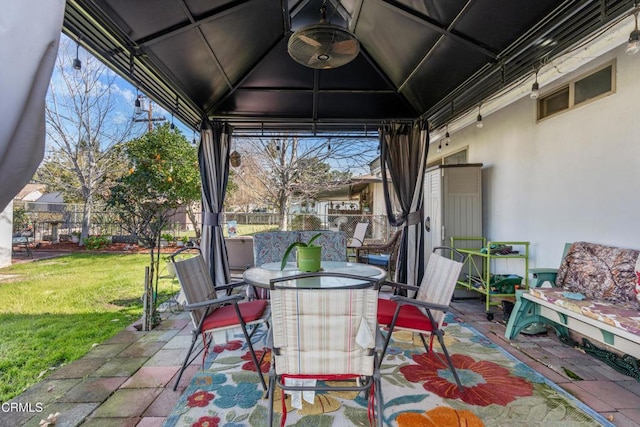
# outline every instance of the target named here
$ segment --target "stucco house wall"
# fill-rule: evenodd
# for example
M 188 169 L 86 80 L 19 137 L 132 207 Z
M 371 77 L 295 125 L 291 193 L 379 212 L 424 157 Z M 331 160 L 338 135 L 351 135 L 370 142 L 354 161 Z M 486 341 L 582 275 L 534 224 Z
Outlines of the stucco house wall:
M 640 55 L 627 56 L 624 45 L 593 60 L 541 89 L 541 97 L 568 81 L 616 58 L 616 91 L 611 95 L 538 122 L 536 118 L 536 102 L 527 96 L 489 115 L 484 115 L 484 127 L 479 129 L 474 124 L 452 134 L 450 146 L 437 155 L 442 156 L 468 146 L 468 162 L 483 163 L 483 226 L 485 237 L 494 240 L 525 240 L 531 242 L 530 267 L 558 267 L 565 242 L 587 241 L 632 248 L 640 248 L 640 198 L 638 194 L 640 173 Z M 436 152 L 433 143 L 430 151 Z

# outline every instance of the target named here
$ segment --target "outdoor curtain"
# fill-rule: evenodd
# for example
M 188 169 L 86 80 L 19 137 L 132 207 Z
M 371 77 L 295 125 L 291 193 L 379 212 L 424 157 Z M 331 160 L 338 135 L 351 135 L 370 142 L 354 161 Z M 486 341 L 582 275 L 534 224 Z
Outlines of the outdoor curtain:
M 230 274 L 226 247 L 222 229 L 223 207 L 229 172 L 229 158 L 232 130 L 228 123 L 212 122 L 204 118 L 201 128 L 201 139 L 198 153 L 201 179 L 202 183 L 202 223 L 201 248 L 203 256 L 208 266 L 215 285 L 221 286 L 230 282 Z
M 3 12 L 0 16 L 0 59 L 4 65 L 0 70 L 0 91 L 2 98 L 0 105 L 0 116 L 3 120 L 0 129 L 0 207 L 1 212 L 22 188 L 29 182 L 44 156 L 45 142 L 45 99 L 57 54 L 60 35 L 62 28 L 65 4 L 65 0 L 32 0 L 28 1 L 2 1 Z
M 423 196 L 424 176 L 426 166 L 429 143 L 428 123 L 424 120 L 414 123 L 400 123 L 396 122 L 384 124 L 380 133 L 381 159 L 381 167 L 386 208 L 390 225 L 396 227 L 403 227 L 397 263 L 395 280 L 399 282 L 414 285 L 420 285 L 424 272 Z M 394 208 L 389 191 L 392 184 L 400 207 L 398 212 L 394 212 Z

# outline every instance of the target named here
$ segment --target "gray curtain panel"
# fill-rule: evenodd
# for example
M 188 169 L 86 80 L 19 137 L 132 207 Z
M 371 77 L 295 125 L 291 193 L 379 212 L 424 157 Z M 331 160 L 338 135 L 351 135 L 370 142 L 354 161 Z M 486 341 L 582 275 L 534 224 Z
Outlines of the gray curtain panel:
M 230 275 L 227 252 L 222 229 L 223 207 L 229 171 L 229 158 L 232 130 L 228 123 L 212 122 L 204 118 L 201 128 L 201 139 L 198 152 L 200 171 L 202 182 L 202 223 L 201 248 L 203 256 L 208 266 L 215 285 L 221 286 L 230 282 Z
M 35 0 L 31 1 L 2 1 L 3 12 L 0 16 L 0 58 L 5 65 L 0 70 L 0 91 L 2 98 L 0 105 L 0 115 L 3 121 L 0 132 L 0 213 L 18 192 L 28 183 L 44 156 L 45 142 L 45 99 L 57 54 L 59 39 L 62 28 L 65 4 L 65 0 Z
M 395 280 L 404 283 L 415 285 L 420 285 L 424 272 L 423 198 L 424 175 L 426 166 L 429 143 L 428 123 L 424 120 L 413 123 L 388 123 L 383 126 L 380 133 L 381 157 L 381 165 L 386 207 L 390 225 L 403 228 L 397 264 Z M 395 211 L 390 195 L 392 185 L 397 198 L 399 211 Z

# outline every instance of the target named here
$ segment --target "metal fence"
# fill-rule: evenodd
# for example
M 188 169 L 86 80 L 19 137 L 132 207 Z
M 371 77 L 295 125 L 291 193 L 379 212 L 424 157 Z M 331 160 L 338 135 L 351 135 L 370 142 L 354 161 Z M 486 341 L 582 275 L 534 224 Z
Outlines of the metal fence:
M 32 230 L 36 241 L 71 240 L 74 234 L 79 234 L 82 223 L 82 204 L 73 204 L 22 202 L 15 201 L 14 206 L 14 230 L 23 230 L 28 228 Z M 327 229 L 337 231 L 343 231 L 348 238 L 352 238 L 357 222 L 369 222 L 365 238 L 371 241 L 386 242 L 394 231 L 389 225 L 386 216 L 360 213 L 341 213 L 319 214 L 307 213 L 289 214 L 288 222 L 290 230 L 318 230 Z M 238 234 L 252 234 L 266 230 L 277 230 L 280 223 L 279 213 L 225 213 L 224 224 L 225 235 L 229 235 L 229 225 L 234 224 Z M 92 212 L 90 235 L 125 236 L 129 234 L 117 221 L 115 213 L 104 206 L 96 206 Z M 175 236 L 195 236 L 194 228 L 184 212 L 178 211 L 172 218 L 164 233 Z

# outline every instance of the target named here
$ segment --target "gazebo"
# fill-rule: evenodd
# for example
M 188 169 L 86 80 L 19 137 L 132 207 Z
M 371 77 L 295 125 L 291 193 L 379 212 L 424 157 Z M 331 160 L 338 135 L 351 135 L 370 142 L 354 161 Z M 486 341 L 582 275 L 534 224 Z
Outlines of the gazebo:
M 407 227 L 402 246 L 407 264 L 401 270 L 401 278 L 414 283 L 422 276 L 422 179 L 428 150 L 429 133 L 443 131 L 455 118 L 477 111 L 477 121 L 482 121 L 482 103 L 498 92 L 536 76 L 540 68 L 598 32 L 629 16 L 638 5 L 632 0 L 503 2 L 484 0 L 421 2 L 402 0 L 147 0 L 132 2 L 117 0 L 59 0 L 11 6 L 15 24 L 11 29 L 33 55 L 17 64 L 15 73 L 26 89 L 15 93 L 23 108 L 16 108 L 3 140 L 2 177 L 12 176 L 0 200 L 3 206 L 31 175 L 40 161 L 43 127 L 39 114 L 60 30 L 186 124 L 201 131 L 201 168 L 204 181 L 205 241 L 210 247 L 211 268 L 218 284 L 229 279 L 219 223 L 227 172 L 230 142 L 233 133 L 293 132 L 359 135 L 380 129 L 383 175 L 391 177 L 403 211 L 391 223 Z M 27 20 L 45 24 L 37 27 L 21 25 Z M 30 153 L 25 160 L 17 152 Z

